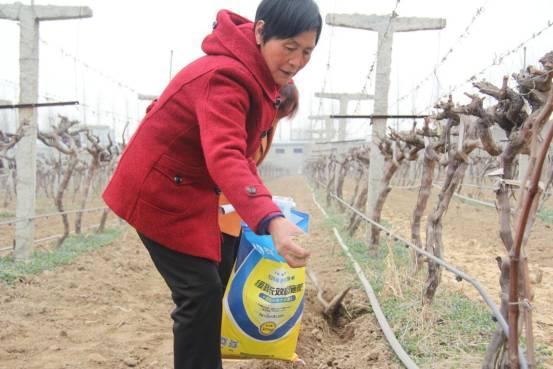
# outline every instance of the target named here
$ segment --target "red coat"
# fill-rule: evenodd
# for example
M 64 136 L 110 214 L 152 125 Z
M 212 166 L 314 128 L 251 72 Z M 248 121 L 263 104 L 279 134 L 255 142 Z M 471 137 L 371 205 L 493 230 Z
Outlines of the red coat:
M 278 89 L 264 60 L 255 43 L 253 25 L 249 20 L 227 11 L 220 11 L 214 31 L 203 40 L 202 48 L 206 55 L 187 66 L 176 75 L 143 120 L 122 155 L 112 178 L 103 195 L 105 201 L 112 210 L 140 232 L 159 243 L 178 252 L 220 261 L 220 233 L 218 225 L 218 193 L 222 190 L 246 223 L 255 231 L 262 219 L 271 213 L 279 211 L 257 173 L 255 163 L 250 158 L 254 156 L 264 132 L 270 129 L 275 116 Z

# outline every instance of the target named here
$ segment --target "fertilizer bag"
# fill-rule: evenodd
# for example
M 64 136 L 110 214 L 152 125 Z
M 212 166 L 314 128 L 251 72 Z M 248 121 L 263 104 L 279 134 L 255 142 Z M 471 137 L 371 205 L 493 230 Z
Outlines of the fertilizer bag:
M 300 324 L 304 306 L 304 290 L 305 268 L 290 268 L 283 258 L 278 254 L 270 236 L 258 236 L 243 224 L 242 234 L 237 257 L 223 300 L 221 350 L 223 358 L 255 358 L 276 359 L 294 361 L 298 359 L 295 350 L 300 329 Z M 306 232 L 309 218 L 307 214 L 292 210 L 286 216 Z

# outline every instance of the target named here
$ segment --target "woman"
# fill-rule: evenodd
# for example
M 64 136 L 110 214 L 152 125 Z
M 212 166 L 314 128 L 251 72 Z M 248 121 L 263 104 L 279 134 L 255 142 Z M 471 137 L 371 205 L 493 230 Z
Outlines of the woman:
M 219 214 L 219 225 L 222 235 L 221 258 L 219 265 L 219 273 L 222 283 L 223 291 L 225 291 L 236 257 L 238 248 L 240 241 L 241 227 L 239 215 L 235 212 L 227 214 Z M 279 92 L 279 97 L 280 103 L 277 110 L 277 114 L 270 130 L 262 137 L 260 145 L 253 158 L 257 166 L 261 165 L 269 150 L 280 119 L 287 118 L 292 118 L 298 110 L 299 102 L 299 94 L 295 84 L 291 82 L 282 87 Z M 229 203 L 225 195 L 221 193 L 219 201 L 219 205 L 224 205 Z
M 271 127 L 276 113 L 278 90 L 307 64 L 321 32 L 322 22 L 317 5 L 311 0 L 263 0 L 258 7 L 254 23 L 229 11 L 220 11 L 212 33 L 201 43 L 205 55 L 184 68 L 175 76 L 145 117 L 127 146 L 104 194 L 104 200 L 112 210 L 136 229 L 149 252 L 155 265 L 171 290 L 176 307 L 172 313 L 175 369 L 220 369 L 221 281 L 216 268 L 220 258 L 220 234 L 218 224 L 218 194 L 223 191 L 244 221 L 259 234 L 270 234 L 278 251 L 292 267 L 304 266 L 309 253 L 293 241 L 293 237 L 301 233 L 300 229 L 284 218 L 257 174 L 255 163 L 251 158 L 258 148 L 262 137 Z

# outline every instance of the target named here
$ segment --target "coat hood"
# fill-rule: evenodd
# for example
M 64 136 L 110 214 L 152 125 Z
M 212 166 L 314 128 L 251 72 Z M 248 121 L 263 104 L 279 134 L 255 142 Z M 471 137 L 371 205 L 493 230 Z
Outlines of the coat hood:
M 227 10 L 220 10 L 217 15 L 216 21 L 213 26 L 213 32 L 204 39 L 202 45 L 202 50 L 208 55 L 221 55 L 230 57 L 239 61 L 250 71 L 266 93 L 272 100 L 276 100 L 279 87 L 275 82 L 269 69 L 256 43 L 253 28 L 253 22 L 239 15 Z

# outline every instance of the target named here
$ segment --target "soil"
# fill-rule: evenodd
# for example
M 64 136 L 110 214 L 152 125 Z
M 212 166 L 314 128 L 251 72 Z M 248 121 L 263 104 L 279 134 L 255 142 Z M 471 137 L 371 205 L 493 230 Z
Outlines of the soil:
M 34 220 L 35 224 L 35 232 L 34 236 L 35 240 L 46 240 L 34 243 L 36 248 L 44 250 L 51 249 L 56 243 L 55 241 L 60 238 L 64 231 L 61 215 L 54 215 L 46 217 L 41 217 Z M 0 249 L 6 249 L 13 246 L 15 237 L 15 224 L 0 227 Z M 102 214 L 102 210 L 86 212 L 82 214 L 82 228 L 85 233 L 92 228 L 96 228 L 100 221 Z M 54 207 L 52 199 L 41 198 L 37 204 L 36 215 L 57 213 L 59 211 Z M 81 205 L 78 199 L 71 199 L 64 203 L 64 209 L 79 209 Z M 100 198 L 87 202 L 86 209 L 91 209 L 100 208 L 105 206 Z M 76 213 L 69 213 L 67 216 L 71 232 L 74 232 L 75 227 Z M 0 208 L 0 212 L 15 214 L 15 203 L 11 203 L 9 207 L 5 208 Z M 107 221 L 107 226 L 114 223 L 115 216 L 110 212 Z M 0 222 L 11 220 L 15 217 L 10 215 L 10 217 L 0 218 Z M 0 252 L 0 256 L 6 256 L 11 250 L 4 250 Z M 54 241 L 50 238 L 54 238 Z
M 101 249 L 79 257 L 74 263 L 30 277 L 12 286 L 0 284 L 0 369 L 29 369 L 172 368 L 172 338 L 170 312 L 173 307 L 168 289 L 154 267 L 139 239 L 131 229 L 127 228 L 118 240 Z M 349 317 L 343 311 L 337 325 L 333 326 L 323 318 L 313 285 L 307 278 L 306 302 L 297 352 L 306 365 L 274 361 L 225 361 L 224 369 L 277 369 L 301 367 L 317 369 L 328 368 L 352 369 L 357 368 L 400 368 L 388 350 L 379 328 L 369 311 L 366 295 L 359 289 L 351 290 L 345 301 Z M 273 193 L 294 197 L 298 208 L 311 215 L 309 235 L 301 238 L 300 242 L 313 252 L 308 266 L 316 275 L 328 299 L 353 283 L 353 277 L 345 268 L 345 260 L 340 254 L 331 230 L 325 226 L 323 217 L 312 201 L 310 193 L 303 178 L 295 177 L 272 181 L 269 186 Z
M 506 251 L 499 237 L 499 224 L 497 211 L 492 208 L 471 205 L 453 198 L 444 219 L 443 224 L 444 259 L 477 279 L 499 305 L 499 271 L 495 256 L 506 256 Z M 553 284 L 549 283 L 553 277 L 553 236 L 552 225 L 536 219 L 526 249 L 529 263 L 530 277 L 535 297 L 533 303 L 534 335 L 539 345 L 553 349 Z M 408 190 L 394 189 L 389 195 L 383 211 L 383 219 L 390 221 L 399 233 L 406 236 L 410 235 L 410 222 L 418 194 L 418 190 Z M 445 272 L 444 283 L 448 288 L 458 289 L 471 298 L 481 300 L 477 290 L 467 283 L 458 283 L 452 274 Z M 438 189 L 433 189 L 433 195 L 425 213 L 429 214 L 437 200 Z M 553 369 L 553 358 L 546 364 Z M 466 190 L 462 194 L 473 195 L 472 191 Z M 490 189 L 486 199 L 493 199 Z M 546 205 L 550 209 L 553 205 L 550 200 Z M 424 227 L 421 233 L 424 243 Z M 423 228 L 427 219 L 422 219 Z
M 152 264 L 144 248 L 133 231 L 128 227 L 119 239 L 104 248 L 79 257 L 74 263 L 30 277 L 14 285 L 0 284 L 0 369 L 21 369 L 172 368 L 172 340 L 170 312 L 173 308 L 168 289 Z M 399 368 L 369 310 L 364 292 L 353 288 L 344 302 L 351 318 L 343 314 L 336 327 L 323 318 L 313 285 L 307 278 L 306 305 L 297 352 L 305 362 L 305 366 L 277 361 L 225 361 L 224 369 L 278 369 L 302 367 L 315 369 L 330 368 L 352 369 L 369 368 Z M 453 200 L 444 220 L 445 259 L 477 278 L 495 299 L 499 295 L 496 256 L 506 254 L 499 239 L 497 214 L 495 210 Z M 299 241 L 313 253 L 308 267 L 317 275 L 328 299 L 353 283 L 353 276 L 345 268 L 345 261 L 331 232 L 313 201 L 303 178 L 289 177 L 272 181 L 269 186 L 274 194 L 294 197 L 298 207 L 311 215 L 309 234 Z M 533 305 L 536 340 L 542 346 L 553 348 L 553 286 L 549 282 L 553 276 L 553 255 L 551 225 L 537 221 L 529 241 L 528 255 L 535 296 Z M 410 235 L 410 221 L 418 191 L 393 189 L 384 208 L 383 216 L 402 236 Z M 468 283 L 457 283 L 449 273 L 444 273 L 444 288 L 456 288 L 475 300 L 481 298 Z M 548 362 L 545 367 L 553 369 L 553 362 Z M 435 201 L 435 191 L 427 215 Z

